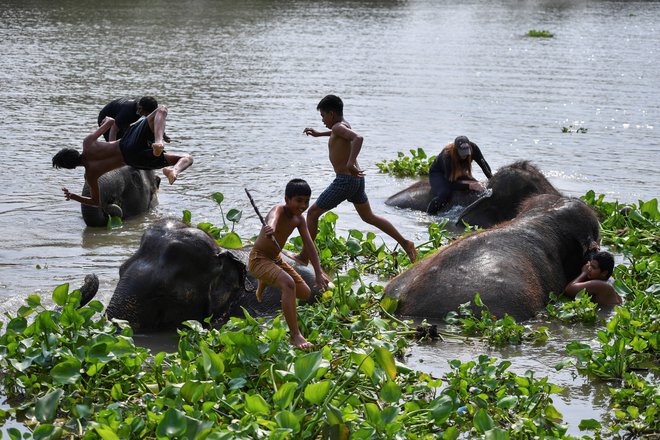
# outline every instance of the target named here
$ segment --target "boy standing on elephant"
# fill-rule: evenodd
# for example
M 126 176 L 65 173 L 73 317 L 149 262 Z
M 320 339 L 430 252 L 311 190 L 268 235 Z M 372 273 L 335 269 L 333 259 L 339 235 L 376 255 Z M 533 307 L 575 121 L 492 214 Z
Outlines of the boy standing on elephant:
M 390 221 L 373 213 L 366 195 L 364 173 L 357 164 L 357 157 L 362 147 L 363 137 L 357 134 L 343 116 L 343 101 L 335 95 L 326 95 L 317 106 L 324 124 L 330 131 L 319 132 L 312 128 L 305 128 L 303 133 L 312 137 L 328 136 L 329 159 L 336 174 L 334 181 L 320 195 L 308 211 L 307 219 L 311 237 L 315 240 L 318 230 L 318 221 L 321 215 L 334 208 L 346 200 L 354 204 L 356 210 L 362 220 L 376 227 L 387 234 L 398 242 L 408 256 L 411 262 L 415 262 L 417 253 L 414 243 L 404 238 Z M 304 249 L 296 258 L 306 265 L 309 256 Z
M 567 285 L 564 292 L 566 296 L 573 298 L 583 289 L 590 295 L 595 303 L 602 305 L 617 305 L 622 303 L 622 299 L 616 292 L 613 287 L 608 281 L 613 272 L 614 264 L 614 259 L 612 254 L 608 252 L 602 251 L 597 253 L 583 266 L 582 271 L 579 276 Z
M 289 328 L 291 344 L 298 348 L 305 349 L 313 346 L 302 335 L 298 326 L 296 311 L 296 298 L 305 299 L 309 298 L 311 292 L 309 287 L 298 273 L 288 264 L 282 260 L 281 251 L 293 230 L 297 227 L 303 242 L 303 247 L 309 256 L 313 266 L 316 278 L 315 285 L 324 291 L 327 287 L 327 280 L 321 269 L 318 255 L 303 216 L 304 211 L 308 208 L 311 195 L 311 189 L 305 180 L 299 179 L 294 179 L 287 183 L 285 191 L 285 203 L 272 208 L 266 217 L 265 222 L 257 238 L 249 257 L 248 271 L 258 280 L 256 295 L 259 302 L 261 302 L 264 288 L 268 285 L 272 285 L 280 289 L 283 314 Z

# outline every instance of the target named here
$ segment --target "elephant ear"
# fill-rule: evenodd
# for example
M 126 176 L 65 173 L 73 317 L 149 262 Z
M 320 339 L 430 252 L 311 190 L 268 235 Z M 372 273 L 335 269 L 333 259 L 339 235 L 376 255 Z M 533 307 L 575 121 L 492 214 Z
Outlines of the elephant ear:
M 463 226 L 463 222 L 473 225 L 479 226 L 483 228 L 490 227 L 493 223 L 496 217 L 496 213 L 493 206 L 494 200 L 492 196 L 492 191 L 488 191 L 485 195 L 466 207 L 460 215 L 456 223 L 457 226 Z
M 233 277 L 235 277 L 230 284 L 235 288 L 245 289 L 245 282 L 247 275 L 247 267 L 245 261 L 238 255 L 230 250 L 223 250 L 215 254 L 221 266 L 220 271 L 224 275 L 225 280 L 229 280 Z

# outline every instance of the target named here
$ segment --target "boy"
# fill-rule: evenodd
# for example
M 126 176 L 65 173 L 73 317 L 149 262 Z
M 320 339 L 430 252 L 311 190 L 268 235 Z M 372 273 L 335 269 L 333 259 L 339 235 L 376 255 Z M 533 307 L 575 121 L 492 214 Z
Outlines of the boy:
M 580 275 L 566 286 L 564 293 L 569 297 L 574 298 L 583 288 L 588 293 L 597 304 L 606 305 L 614 305 L 621 304 L 622 300 L 608 280 L 612 274 L 614 266 L 614 259 L 612 253 L 602 251 L 595 254 L 590 261 L 585 264 Z
M 112 101 L 103 107 L 98 116 L 98 126 L 101 126 L 106 117 L 110 117 L 114 119 L 114 123 L 109 130 L 102 134 L 106 141 L 113 141 L 121 138 L 125 134 L 129 127 L 141 117 L 146 117 L 158 108 L 158 102 L 154 97 L 148 96 L 144 96 L 138 100 L 120 98 Z M 163 138 L 165 142 L 170 142 L 169 137 L 164 133 Z
M 90 198 L 71 193 L 67 188 L 62 188 L 66 200 L 74 200 L 80 203 L 92 206 L 99 206 L 100 200 L 98 179 L 104 174 L 125 165 L 129 165 L 139 169 L 156 169 L 163 168 L 163 172 L 171 185 L 177 179 L 178 174 L 190 166 L 193 162 L 192 156 L 185 154 L 178 154 L 166 153 L 163 149 L 164 133 L 167 110 L 165 106 L 160 105 L 157 109 L 138 122 L 130 126 L 127 132 L 121 139 L 110 142 L 98 141 L 99 136 L 107 131 L 114 123 L 114 118 L 106 117 L 100 127 L 84 139 L 82 155 L 76 149 L 66 148 L 62 149 L 52 158 L 52 167 L 73 169 L 81 165 L 85 168 L 85 179 L 89 186 L 90 192 Z
M 303 241 L 303 249 L 307 251 L 313 266 L 316 278 L 315 285 L 324 291 L 327 287 L 327 281 L 321 269 L 317 252 L 302 214 L 308 208 L 311 195 L 311 189 L 305 180 L 299 179 L 292 179 L 286 186 L 284 204 L 273 207 L 267 215 L 263 226 L 251 252 L 249 258 L 248 270 L 258 281 L 256 296 L 260 303 L 265 285 L 272 285 L 280 289 L 282 310 L 290 332 L 290 341 L 295 347 L 303 349 L 311 348 L 312 344 L 303 337 L 298 326 L 296 314 L 296 297 L 303 299 L 309 298 L 311 291 L 300 275 L 288 264 L 281 259 L 280 250 L 285 244 L 290 234 L 297 228 Z
M 404 238 L 392 224 L 384 218 L 376 215 L 372 212 L 365 190 L 364 172 L 360 169 L 357 163 L 357 157 L 362 147 L 363 137 L 354 132 L 349 124 L 343 117 L 343 101 L 335 95 L 326 95 L 317 106 L 324 124 L 330 131 L 319 132 L 312 128 L 305 128 L 303 133 L 312 137 L 329 136 L 328 144 L 330 161 L 336 174 L 336 178 L 318 198 L 308 211 L 307 218 L 309 230 L 312 240 L 316 237 L 318 230 L 318 220 L 321 215 L 334 208 L 345 200 L 353 203 L 356 210 L 362 220 L 380 229 L 398 242 L 407 254 L 412 263 L 416 260 L 417 252 L 413 242 Z M 303 264 L 307 264 L 309 257 L 304 249 L 296 258 Z

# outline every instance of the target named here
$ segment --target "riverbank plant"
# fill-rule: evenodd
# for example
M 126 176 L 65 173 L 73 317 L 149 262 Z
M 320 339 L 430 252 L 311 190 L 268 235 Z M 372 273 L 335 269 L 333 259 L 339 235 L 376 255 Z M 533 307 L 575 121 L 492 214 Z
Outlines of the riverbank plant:
M 430 166 L 436 156 L 428 156 L 422 147 L 409 150 L 410 156 L 402 152 L 397 153 L 398 158 L 393 160 L 386 160 L 376 163 L 376 165 L 382 173 L 386 173 L 391 174 L 397 177 L 411 177 L 424 176 L 428 175 Z
M 546 30 L 539 30 L 533 29 L 528 31 L 527 36 L 535 38 L 550 38 L 554 37 L 554 34 Z

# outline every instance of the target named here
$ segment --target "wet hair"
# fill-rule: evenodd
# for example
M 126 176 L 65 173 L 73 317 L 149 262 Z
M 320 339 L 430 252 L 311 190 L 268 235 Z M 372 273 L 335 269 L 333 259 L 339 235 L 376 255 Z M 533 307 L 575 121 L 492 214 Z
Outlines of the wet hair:
M 305 180 L 301 179 L 291 179 L 287 184 L 285 190 L 285 197 L 289 199 L 298 196 L 311 196 L 311 189 L 309 185 Z
M 82 165 L 82 156 L 77 150 L 70 148 L 63 148 L 57 153 L 53 156 L 52 161 L 52 166 L 59 169 L 60 168 L 73 169 L 78 166 Z
M 138 106 L 142 107 L 143 111 L 147 114 L 149 114 L 156 110 L 158 107 L 158 103 L 156 99 L 154 97 L 150 96 L 143 96 L 138 102 Z
M 319 102 L 317 106 L 317 110 L 327 112 L 331 111 L 335 112 L 338 116 L 343 116 L 343 103 L 341 99 L 337 96 L 333 95 L 327 95 Z
M 612 254 L 606 251 L 602 251 L 595 254 L 592 258 L 592 260 L 596 260 L 598 262 L 600 270 L 608 274 L 608 279 L 612 275 L 614 267 L 614 258 Z
M 458 144 L 451 143 L 446 145 L 445 149 L 449 151 L 452 166 L 451 173 L 447 178 L 450 182 L 454 182 L 464 177 L 472 178 L 472 154 L 462 159 L 458 153 Z

